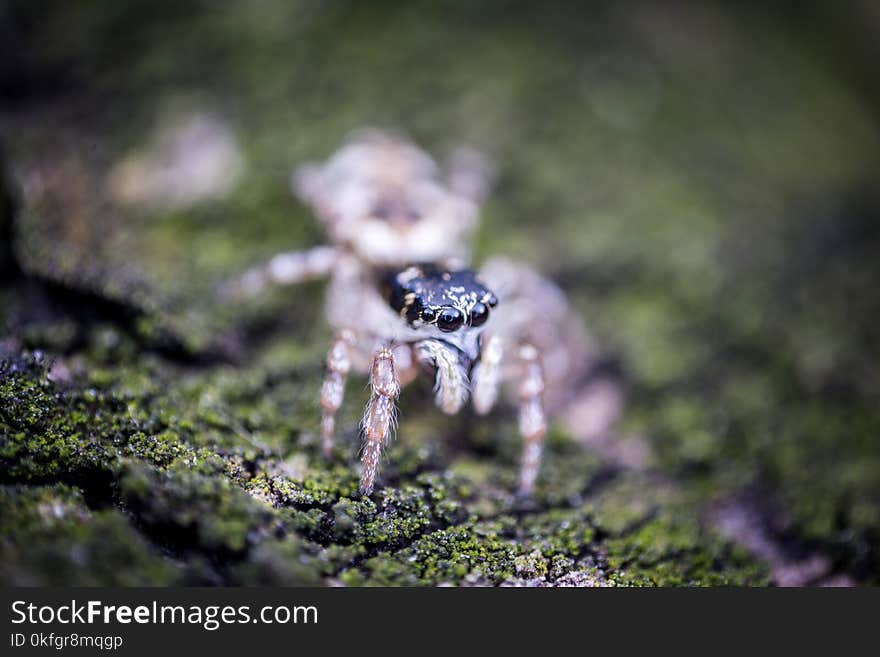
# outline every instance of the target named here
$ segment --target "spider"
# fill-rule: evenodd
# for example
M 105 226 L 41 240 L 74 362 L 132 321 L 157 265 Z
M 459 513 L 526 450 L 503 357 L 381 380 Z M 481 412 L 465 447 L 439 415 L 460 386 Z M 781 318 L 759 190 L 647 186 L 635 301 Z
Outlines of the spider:
M 360 425 L 363 441 L 360 492 L 368 495 L 373 489 L 382 450 L 396 426 L 396 401 L 401 389 L 425 369 L 434 374 L 436 404 L 445 414 L 457 414 L 470 398 L 477 414 L 485 415 L 494 407 L 502 387 L 511 387 L 519 409 L 519 429 L 524 441 L 518 488 L 519 495 L 530 496 L 537 477 L 547 425 L 547 406 L 558 406 L 570 384 L 587 366 L 592 347 L 559 288 L 526 266 L 499 257 L 488 262 L 479 273 L 469 268 L 471 238 L 478 221 L 478 205 L 488 191 L 491 171 L 483 155 L 465 148 L 453 153 L 444 177 L 434 158 L 396 134 L 373 131 L 357 133 L 323 165 L 307 164 L 296 169 L 291 180 L 295 194 L 312 208 L 327 230 L 332 244 L 301 252 L 286 252 L 250 269 L 223 289 L 226 294 L 256 294 L 268 283 L 290 284 L 318 277 L 329 277 L 325 316 L 336 332 L 329 349 L 321 395 L 321 442 L 324 455 L 332 456 L 337 411 L 341 407 L 347 378 L 353 372 L 368 375 L 371 394 Z

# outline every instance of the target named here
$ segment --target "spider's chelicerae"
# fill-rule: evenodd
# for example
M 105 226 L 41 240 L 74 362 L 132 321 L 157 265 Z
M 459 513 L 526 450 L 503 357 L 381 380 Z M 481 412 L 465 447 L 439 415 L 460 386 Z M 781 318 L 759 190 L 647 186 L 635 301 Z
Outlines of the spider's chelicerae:
M 528 267 L 499 257 L 490 261 L 477 273 L 468 268 L 471 237 L 478 221 L 478 205 L 489 188 L 489 167 L 482 156 L 471 150 L 455 151 L 444 173 L 429 155 L 396 135 L 371 131 L 356 135 L 323 165 L 305 165 L 294 171 L 293 191 L 314 210 L 329 234 L 332 245 L 277 255 L 266 264 L 252 268 L 226 289 L 227 293 L 254 294 L 268 283 L 288 284 L 326 275 L 330 278 L 325 315 L 336 331 L 327 356 L 327 370 L 321 392 L 323 452 L 329 457 L 333 447 L 336 413 L 342 404 L 346 380 L 351 372 L 369 375 L 371 394 L 361 425 L 363 438 L 361 492 L 372 491 L 382 449 L 396 425 L 396 400 L 401 389 L 423 369 L 434 373 L 436 405 L 446 414 L 456 414 L 470 398 L 477 413 L 486 415 L 495 404 L 501 388 L 509 388 L 519 408 L 519 427 L 524 443 L 518 493 L 531 493 L 539 468 L 547 422 L 545 409 L 557 407 L 566 399 L 572 382 L 587 368 L 593 347 L 559 289 Z

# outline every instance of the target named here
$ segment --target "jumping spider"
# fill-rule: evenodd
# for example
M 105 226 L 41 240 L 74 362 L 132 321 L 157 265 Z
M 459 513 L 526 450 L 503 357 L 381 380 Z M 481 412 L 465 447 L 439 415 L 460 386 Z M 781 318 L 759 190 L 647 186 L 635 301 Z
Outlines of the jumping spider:
M 363 438 L 361 492 L 367 495 L 373 488 L 382 448 L 396 426 L 396 402 L 400 389 L 416 377 L 420 368 L 434 372 L 436 405 L 446 414 L 456 414 L 470 397 L 478 414 L 486 414 L 495 405 L 502 383 L 512 384 L 519 409 L 519 428 L 524 440 L 518 493 L 530 495 L 538 472 L 546 426 L 545 404 L 557 405 L 573 379 L 585 369 L 591 348 L 578 320 L 569 310 L 564 296 L 557 287 L 527 267 L 502 259 L 490 260 L 479 274 L 467 267 L 471 237 L 478 220 L 478 205 L 489 188 L 489 169 L 484 158 L 472 150 L 460 150 L 453 155 L 444 180 L 433 158 L 396 135 L 371 131 L 356 135 L 324 164 L 300 166 L 293 175 L 293 190 L 321 219 L 333 243 L 303 252 L 283 253 L 250 270 L 224 290 L 228 293 L 255 294 L 268 283 L 290 284 L 317 277 L 329 277 L 325 316 L 336 332 L 327 357 L 327 369 L 321 392 L 321 437 L 324 454 L 329 457 L 333 447 L 336 413 L 342 403 L 346 379 L 351 371 L 369 375 L 371 394 L 361 424 Z

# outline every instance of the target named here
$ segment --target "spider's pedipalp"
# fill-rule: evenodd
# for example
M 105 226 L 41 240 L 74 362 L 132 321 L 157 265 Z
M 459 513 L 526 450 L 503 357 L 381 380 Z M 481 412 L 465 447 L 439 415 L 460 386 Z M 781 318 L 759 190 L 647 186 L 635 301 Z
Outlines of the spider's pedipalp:
M 435 369 L 435 403 L 445 414 L 452 415 L 458 412 L 466 402 L 469 394 L 468 363 L 463 361 L 462 354 L 458 349 L 439 340 L 429 339 L 418 342 L 415 347 L 416 357 L 420 363 Z
M 485 415 L 490 411 L 497 401 L 502 376 L 501 365 L 503 354 L 502 338 L 494 334 L 483 335 L 479 361 L 475 365 L 471 373 L 472 391 L 472 399 L 474 408 L 478 414 Z
M 395 369 L 393 352 L 386 345 L 378 349 L 374 356 L 370 372 L 371 398 L 367 405 L 361 425 L 364 439 L 362 454 L 363 469 L 360 486 L 361 494 L 368 494 L 372 491 L 382 449 L 395 425 L 396 417 L 396 399 L 399 393 L 400 386 Z

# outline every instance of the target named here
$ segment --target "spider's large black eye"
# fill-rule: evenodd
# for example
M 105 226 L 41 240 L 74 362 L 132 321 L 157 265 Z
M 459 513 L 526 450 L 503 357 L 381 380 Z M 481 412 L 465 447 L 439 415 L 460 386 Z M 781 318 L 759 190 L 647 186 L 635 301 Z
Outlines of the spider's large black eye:
M 460 328 L 464 322 L 464 316 L 459 310 L 453 307 L 444 307 L 440 312 L 437 321 L 437 325 L 440 330 L 446 332 L 453 332 Z
M 421 309 L 421 319 L 426 323 L 432 323 L 437 317 L 437 313 L 436 308 L 426 307 Z
M 470 322 L 471 326 L 476 327 L 483 325 L 487 320 L 489 316 L 489 308 L 484 304 L 478 301 L 471 310 L 470 315 Z

